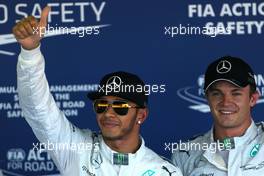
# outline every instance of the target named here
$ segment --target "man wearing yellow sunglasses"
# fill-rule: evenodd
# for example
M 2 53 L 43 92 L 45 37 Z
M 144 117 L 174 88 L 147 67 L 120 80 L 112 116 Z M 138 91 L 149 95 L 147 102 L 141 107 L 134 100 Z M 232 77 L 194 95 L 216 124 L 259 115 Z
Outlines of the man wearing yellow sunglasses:
M 13 32 L 16 38 L 22 47 L 17 66 L 17 76 L 18 90 L 20 101 L 20 105 L 27 121 L 30 125 L 38 139 L 44 144 L 67 144 L 71 146 L 80 144 L 91 145 L 85 150 L 73 150 L 69 148 L 63 150 L 57 149 L 48 151 L 51 155 L 62 175 L 67 176 L 162 176 L 182 176 L 181 171 L 170 163 L 164 160 L 151 150 L 145 146 L 144 140 L 140 135 L 140 126 L 147 117 L 147 102 L 148 98 L 141 86 L 145 84 L 135 75 L 124 72 L 117 72 L 107 75 L 102 79 L 98 91 L 89 93 L 88 96 L 93 101 L 94 109 L 96 113 L 97 121 L 101 130 L 100 134 L 93 133 L 91 130 L 82 130 L 77 128 L 69 122 L 63 113 L 57 106 L 50 92 L 44 71 L 44 58 L 40 50 L 40 41 L 42 36 L 34 32 L 37 27 L 40 31 L 47 26 L 47 19 L 50 8 L 46 7 L 42 11 L 40 22 L 31 17 L 26 18 L 21 21 L 13 28 Z

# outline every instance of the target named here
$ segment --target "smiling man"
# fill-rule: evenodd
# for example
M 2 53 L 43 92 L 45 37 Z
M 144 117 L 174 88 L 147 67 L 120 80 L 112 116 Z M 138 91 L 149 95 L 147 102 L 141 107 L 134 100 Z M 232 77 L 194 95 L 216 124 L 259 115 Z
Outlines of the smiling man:
M 180 168 L 184 175 L 189 176 L 241 176 L 245 175 L 256 176 L 263 176 L 264 170 L 264 126 L 263 122 L 255 124 L 252 118 L 251 110 L 255 105 L 259 97 L 259 93 L 256 89 L 256 85 L 253 72 L 249 65 L 241 59 L 229 56 L 225 56 L 211 63 L 206 70 L 205 77 L 204 91 L 214 120 L 213 126 L 211 130 L 205 134 L 197 137 L 185 144 L 194 144 L 190 148 L 176 151 L 172 157 L 173 163 Z
M 67 176 L 182 176 L 181 171 L 167 161 L 158 156 L 155 152 L 146 147 L 143 139 L 140 135 L 140 127 L 147 117 L 148 113 L 147 103 L 148 99 L 146 92 L 137 90 L 131 88 L 140 86 L 144 87 L 144 82 L 137 76 L 133 74 L 125 72 L 115 72 L 104 76 L 100 83 L 100 88 L 98 91 L 89 93 L 88 96 L 93 102 L 93 107 L 95 111 L 98 124 L 102 132 L 98 134 L 88 129 L 84 130 L 79 129 L 69 122 L 63 113 L 57 106 L 49 90 L 49 86 L 44 71 L 44 58 L 40 50 L 40 41 L 42 37 L 32 29 L 42 29 L 46 27 L 50 8 L 46 7 L 42 12 L 40 22 L 31 17 L 22 20 L 13 28 L 13 32 L 16 38 L 22 47 L 17 66 L 17 82 L 20 105 L 27 121 L 32 128 L 35 134 L 42 144 L 46 144 L 70 146 L 66 148 L 57 148 L 48 151 L 62 175 Z M 72 146 L 82 146 L 82 148 L 76 147 Z

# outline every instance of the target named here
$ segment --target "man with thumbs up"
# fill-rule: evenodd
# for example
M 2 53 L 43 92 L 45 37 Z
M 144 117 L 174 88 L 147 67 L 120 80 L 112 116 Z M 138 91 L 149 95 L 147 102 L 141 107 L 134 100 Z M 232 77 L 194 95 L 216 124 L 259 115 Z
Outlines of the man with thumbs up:
M 27 50 L 31 50 L 36 48 L 39 46 L 41 38 L 43 37 L 43 34 L 45 34 L 45 30 L 47 25 L 47 20 L 50 9 L 48 6 L 44 8 L 41 14 L 41 17 L 39 23 L 33 16 L 29 16 L 29 17 L 22 20 L 16 24 L 13 28 L 13 32 L 17 40 L 22 46 L 23 48 Z
M 63 113 L 57 106 L 50 92 L 44 71 L 44 58 L 40 51 L 40 41 L 44 34 L 47 23 L 47 19 L 50 9 L 49 7 L 45 7 L 42 12 L 39 23 L 34 17 L 28 17 L 22 20 L 13 28 L 13 32 L 17 40 L 22 46 L 17 65 L 17 81 L 20 105 L 27 121 L 42 144 L 62 144 L 70 146 L 82 144 L 89 147 L 81 149 L 73 150 L 69 148 L 63 150 L 59 149 L 47 150 L 63 176 L 114 176 L 118 175 L 123 176 L 182 176 L 181 171 L 167 161 L 164 160 L 151 150 L 145 146 L 144 139 L 139 135 L 140 127 L 146 118 L 148 113 L 147 106 L 147 95 L 143 92 L 106 92 L 108 93 L 98 91 L 89 93 L 88 97 L 93 101 L 94 108 L 98 124 L 101 130 L 101 134 L 97 134 L 88 129 L 84 130 L 79 129 L 69 122 Z M 122 83 L 128 85 L 144 85 L 144 82 L 136 75 L 125 72 L 114 72 L 104 76 L 100 83 L 101 87 L 107 87 L 110 80 L 113 81 L 115 77 L 122 79 Z

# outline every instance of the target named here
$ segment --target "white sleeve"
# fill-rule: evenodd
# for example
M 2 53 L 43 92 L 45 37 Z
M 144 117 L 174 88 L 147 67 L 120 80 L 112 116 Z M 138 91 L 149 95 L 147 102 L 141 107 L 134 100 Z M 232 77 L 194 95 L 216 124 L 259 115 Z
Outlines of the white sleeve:
M 44 71 L 45 64 L 43 55 L 41 54 L 40 47 L 29 51 L 22 48 L 18 59 L 17 68 L 17 85 L 19 97 L 19 102 L 25 117 L 27 121 L 33 130 L 34 133 L 41 143 L 65 144 L 69 144 L 84 141 L 84 136 L 80 130 L 76 128 L 69 122 L 65 116 L 62 111 L 60 111 L 55 102 L 53 97 L 50 92 L 49 87 Z M 51 155 L 53 159 L 59 170 L 63 172 L 67 167 L 70 163 L 71 159 L 75 156 L 72 151 L 68 150 L 51 150 L 53 151 L 48 151 Z

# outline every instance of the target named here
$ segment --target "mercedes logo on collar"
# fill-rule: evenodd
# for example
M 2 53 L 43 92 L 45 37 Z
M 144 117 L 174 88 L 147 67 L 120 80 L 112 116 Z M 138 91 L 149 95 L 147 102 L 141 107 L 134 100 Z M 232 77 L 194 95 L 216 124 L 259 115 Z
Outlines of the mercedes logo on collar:
M 111 90 L 115 90 L 119 88 L 121 86 L 122 82 L 121 78 L 117 76 L 113 76 L 109 78 L 106 83 L 107 88 L 111 88 Z
M 230 71 L 232 66 L 230 62 L 225 60 L 224 60 L 220 62 L 219 62 L 216 69 L 218 73 L 222 74 L 226 73 Z

